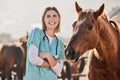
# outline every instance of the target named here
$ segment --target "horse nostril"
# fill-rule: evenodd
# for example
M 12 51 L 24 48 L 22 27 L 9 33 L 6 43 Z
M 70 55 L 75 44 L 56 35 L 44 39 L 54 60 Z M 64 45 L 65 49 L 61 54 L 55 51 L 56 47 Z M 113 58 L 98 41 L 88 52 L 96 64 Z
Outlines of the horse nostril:
M 70 54 L 76 53 L 75 52 L 73 48 L 72 47 L 70 50 Z
M 65 55 L 68 56 L 66 55 L 71 55 L 75 52 L 73 48 L 69 48 L 71 49 L 65 49 Z

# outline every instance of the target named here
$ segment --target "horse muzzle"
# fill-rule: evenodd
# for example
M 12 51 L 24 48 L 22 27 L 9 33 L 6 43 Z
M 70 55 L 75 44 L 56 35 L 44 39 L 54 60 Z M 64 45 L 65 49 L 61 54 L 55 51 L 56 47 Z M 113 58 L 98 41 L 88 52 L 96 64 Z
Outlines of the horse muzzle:
M 71 49 L 66 49 L 65 52 L 66 59 L 71 62 L 75 62 L 78 61 L 78 60 L 80 56 L 80 54 L 79 56 L 80 52 L 81 51 L 75 52 L 74 48 L 69 48 Z

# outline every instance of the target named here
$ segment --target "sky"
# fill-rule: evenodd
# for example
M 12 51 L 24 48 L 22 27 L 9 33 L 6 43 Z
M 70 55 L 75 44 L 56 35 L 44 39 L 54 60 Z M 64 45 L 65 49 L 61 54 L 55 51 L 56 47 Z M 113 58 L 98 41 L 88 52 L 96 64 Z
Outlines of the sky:
M 57 35 L 59 35 L 65 38 L 69 38 L 71 36 L 72 32 L 72 24 L 77 17 L 77 15 L 75 9 L 75 4 L 74 6 L 75 1 L 77 1 L 81 8 L 82 7 L 83 9 L 90 8 L 95 9 L 95 10 L 99 8 L 104 2 L 105 6 L 105 10 L 104 10 L 107 14 L 113 8 L 118 7 L 120 4 L 120 0 L 4 0 L 0 0 L 0 34 L 3 33 L 7 33 L 11 35 L 12 35 L 12 37 L 16 39 L 21 37 L 22 36 L 26 35 L 26 32 L 30 32 L 30 30 L 34 27 L 41 27 L 41 17 L 44 9 L 48 6 L 56 6 L 59 11 L 61 15 L 61 32 Z

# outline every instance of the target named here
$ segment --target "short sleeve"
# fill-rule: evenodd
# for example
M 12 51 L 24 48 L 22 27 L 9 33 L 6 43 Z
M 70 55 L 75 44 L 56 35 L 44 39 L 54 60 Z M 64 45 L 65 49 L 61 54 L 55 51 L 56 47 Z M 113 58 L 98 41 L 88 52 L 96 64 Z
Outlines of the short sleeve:
M 34 44 L 38 49 L 39 47 L 39 46 L 41 38 L 41 30 L 38 28 L 34 28 L 36 29 L 33 29 L 29 35 L 27 43 L 27 47 L 29 47 L 31 43 Z

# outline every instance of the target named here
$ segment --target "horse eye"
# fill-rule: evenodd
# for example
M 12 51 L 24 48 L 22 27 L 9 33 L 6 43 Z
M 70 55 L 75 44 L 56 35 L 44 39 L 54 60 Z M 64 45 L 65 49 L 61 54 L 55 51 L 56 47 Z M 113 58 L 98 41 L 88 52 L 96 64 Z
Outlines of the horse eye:
M 93 26 L 92 25 L 88 25 L 87 28 L 88 30 L 92 30 Z

